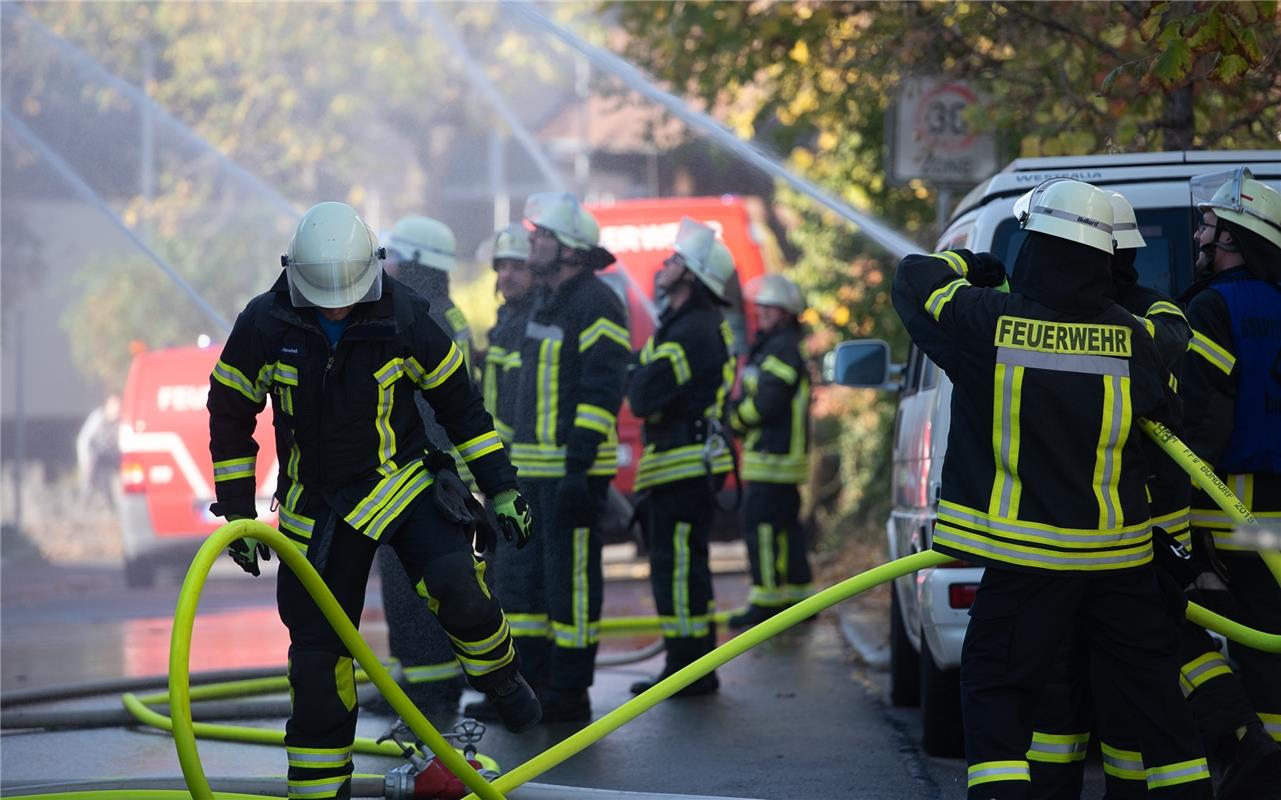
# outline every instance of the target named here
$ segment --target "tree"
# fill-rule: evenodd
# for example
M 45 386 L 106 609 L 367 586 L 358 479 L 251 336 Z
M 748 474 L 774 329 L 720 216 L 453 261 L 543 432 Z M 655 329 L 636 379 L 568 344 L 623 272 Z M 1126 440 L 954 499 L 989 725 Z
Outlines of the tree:
M 785 154 L 793 167 L 851 203 L 882 217 L 926 245 L 931 239 L 936 188 L 917 180 L 901 186 L 890 183 L 884 173 L 886 116 L 903 77 L 937 75 L 969 80 L 992 100 L 987 113 L 967 120 L 976 129 L 996 132 L 1006 157 L 1191 148 L 1276 147 L 1281 126 L 1281 35 L 1276 2 L 1116 3 L 1042 2 L 707 2 L 684 0 L 671 3 L 608 3 L 628 35 L 627 53 L 639 66 L 715 110 L 733 130 Z M 889 265 L 882 253 L 851 235 L 844 223 L 788 190 L 779 192 L 777 207 L 800 254 L 792 271 L 810 294 L 814 350 L 825 349 L 839 339 L 873 333 L 889 339 L 901 356 L 907 343 L 887 298 Z M 884 481 L 892 402 L 858 393 L 825 399 L 820 409 L 848 420 L 836 446 L 856 458 L 846 463 L 847 502 L 865 520 L 883 520 L 888 492 L 866 492 L 870 481 Z

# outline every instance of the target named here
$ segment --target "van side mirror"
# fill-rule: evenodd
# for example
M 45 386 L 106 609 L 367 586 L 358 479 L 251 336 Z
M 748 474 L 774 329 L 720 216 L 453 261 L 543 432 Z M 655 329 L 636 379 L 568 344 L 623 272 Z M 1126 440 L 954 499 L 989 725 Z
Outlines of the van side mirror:
M 898 379 L 902 372 L 902 366 L 891 363 L 889 346 L 884 340 L 854 340 L 840 343 L 834 350 L 825 356 L 823 366 L 824 377 L 827 382 L 855 388 L 868 388 L 896 390 L 900 387 Z

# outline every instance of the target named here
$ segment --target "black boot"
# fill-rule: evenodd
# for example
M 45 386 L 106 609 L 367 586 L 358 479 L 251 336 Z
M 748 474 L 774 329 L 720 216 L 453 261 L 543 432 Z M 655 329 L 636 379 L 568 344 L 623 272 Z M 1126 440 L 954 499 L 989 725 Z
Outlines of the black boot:
M 545 723 L 574 722 L 585 722 L 591 720 L 591 705 L 587 689 L 557 689 L 547 688 L 542 693 L 543 715 L 541 720 Z
M 709 695 L 719 690 L 719 679 L 714 671 L 700 677 L 685 687 L 674 693 L 673 697 L 692 697 Z M 630 688 L 631 693 L 638 695 L 648 690 L 677 671 L 666 669 L 655 678 L 634 682 Z
M 481 713 L 492 713 L 490 720 L 496 719 L 502 723 L 506 729 L 514 733 L 520 733 L 528 730 L 537 725 L 542 717 L 542 708 L 539 700 L 534 691 L 519 673 L 515 673 L 511 678 L 500 683 L 486 693 L 487 709 Z M 472 703 L 465 708 L 464 713 L 478 720 L 485 721 L 481 716 L 469 712 L 481 711 L 479 703 Z
M 773 608 L 750 604 L 744 610 L 744 611 L 729 618 L 727 624 L 732 629 L 746 629 L 759 624 L 771 618 L 784 608 Z
M 1219 800 L 1275 800 L 1281 797 L 1281 745 L 1272 740 L 1261 724 L 1251 724 L 1237 746 L 1235 756 L 1229 765 L 1216 795 Z

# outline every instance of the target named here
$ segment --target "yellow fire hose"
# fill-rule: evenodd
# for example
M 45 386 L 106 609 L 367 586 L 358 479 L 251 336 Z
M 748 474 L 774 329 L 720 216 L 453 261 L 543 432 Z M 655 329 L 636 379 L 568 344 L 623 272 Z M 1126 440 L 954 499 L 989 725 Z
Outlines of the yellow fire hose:
M 191 689 L 188 679 L 190 645 L 199 593 L 211 567 L 232 540 L 250 535 L 269 545 L 296 574 L 367 675 L 426 746 L 474 792 L 467 799 L 503 800 L 503 793 L 524 784 L 576 754 L 717 667 L 819 611 L 884 582 L 951 559 L 932 550 L 901 558 L 850 578 L 791 607 L 733 639 L 558 744 L 489 784 L 452 748 L 411 703 L 359 635 L 317 573 L 286 537 L 260 522 L 241 520 L 219 527 L 200 550 L 184 582 L 175 616 L 170 663 L 170 719 L 150 709 L 145 703 L 163 702 L 164 693 L 141 697 L 127 693 L 121 700 L 141 721 L 172 731 L 191 797 L 201 800 L 259 800 L 256 796 L 211 792 L 195 744 L 196 736 L 283 744 L 283 732 L 192 722 L 190 710 L 191 700 L 280 690 L 288 685 L 285 678 L 257 679 Z M 1164 425 L 1140 419 L 1141 428 L 1163 448 L 1224 511 L 1241 524 L 1253 524 L 1254 517 L 1224 483 Z M 1267 652 L 1281 652 L 1281 635 L 1253 630 L 1190 602 L 1187 613 L 1190 620 L 1242 644 Z M 88 792 L 41 796 L 51 798 L 186 797 L 182 792 Z M 651 618 L 633 617 L 613 621 L 614 633 L 638 633 L 652 631 Z M 380 746 L 369 740 L 357 740 L 357 752 L 397 756 L 400 750 L 390 743 Z M 1281 553 L 1264 552 L 1260 554 L 1281 583 Z
M 1159 445 L 1165 453 L 1183 468 L 1193 480 L 1228 516 L 1241 525 L 1258 524 L 1256 520 L 1245 505 L 1217 475 L 1211 466 L 1203 461 L 1167 427 L 1160 423 L 1140 418 L 1140 423 L 1145 433 Z M 1260 550 L 1259 554 L 1275 579 L 1281 586 L 1281 551 Z

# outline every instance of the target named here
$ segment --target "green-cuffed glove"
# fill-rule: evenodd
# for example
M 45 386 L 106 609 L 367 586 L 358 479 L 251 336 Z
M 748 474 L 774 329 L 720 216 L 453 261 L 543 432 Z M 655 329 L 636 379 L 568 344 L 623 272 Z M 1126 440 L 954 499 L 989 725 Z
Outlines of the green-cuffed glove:
M 494 510 L 504 537 L 509 542 L 514 543 L 518 550 L 522 548 L 529 542 L 532 535 L 532 515 L 527 501 L 515 490 L 509 490 L 499 494 L 493 498 Z
M 232 541 L 228 546 L 228 553 L 232 559 L 238 565 L 246 572 L 257 578 L 261 574 L 258 562 L 260 557 L 265 561 L 270 560 L 271 548 L 251 536 Z M 226 518 L 228 522 L 252 518 L 248 516 L 232 514 Z

